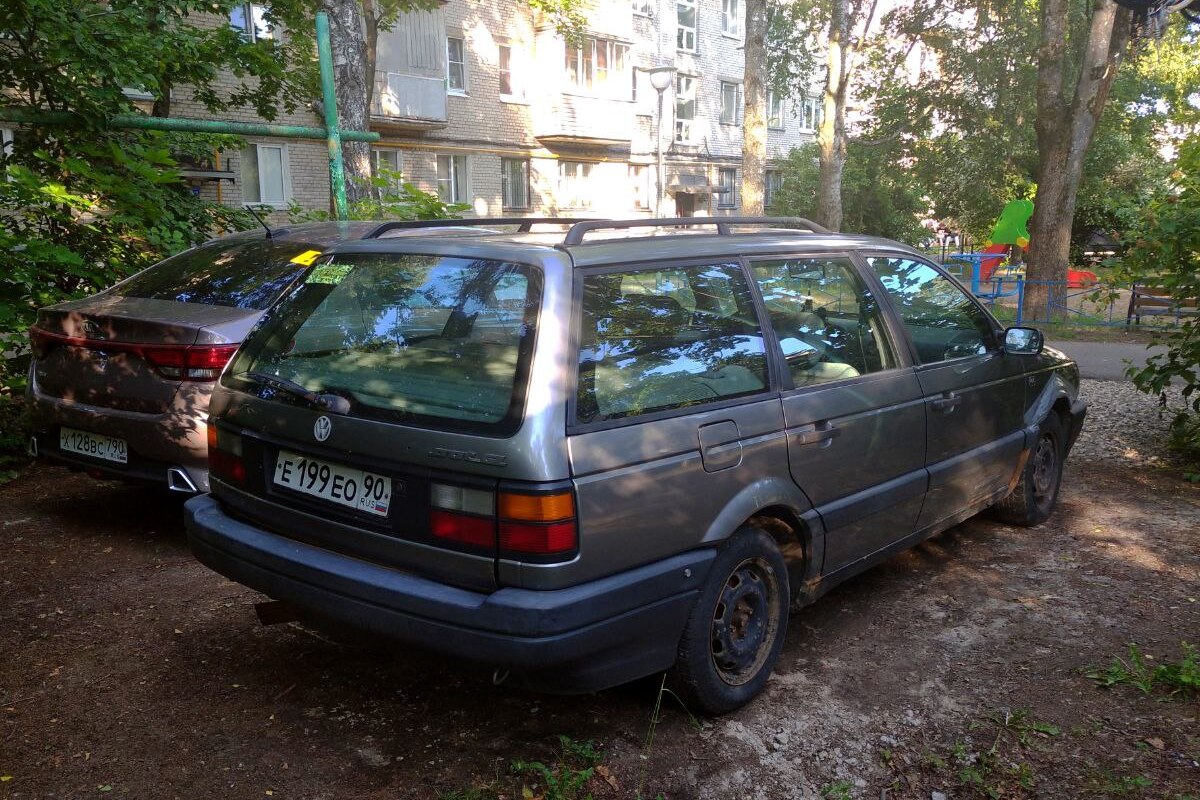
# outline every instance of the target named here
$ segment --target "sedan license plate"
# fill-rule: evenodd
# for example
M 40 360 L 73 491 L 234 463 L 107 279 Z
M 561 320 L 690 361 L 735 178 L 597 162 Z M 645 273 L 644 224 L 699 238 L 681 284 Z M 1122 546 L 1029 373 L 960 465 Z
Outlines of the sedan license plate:
M 118 438 L 65 427 L 61 427 L 60 432 L 60 451 L 84 455 L 100 459 L 124 464 L 128 462 L 128 452 L 126 440 Z
M 387 517 L 390 504 L 392 485 L 388 477 L 281 450 L 277 457 L 274 473 L 274 484 L 366 513 L 382 517 Z

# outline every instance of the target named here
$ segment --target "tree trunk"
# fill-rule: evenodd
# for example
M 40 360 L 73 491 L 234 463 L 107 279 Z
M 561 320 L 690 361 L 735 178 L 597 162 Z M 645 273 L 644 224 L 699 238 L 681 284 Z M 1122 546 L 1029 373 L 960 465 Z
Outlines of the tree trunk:
M 743 164 L 741 187 L 741 211 L 747 215 L 761 215 L 764 211 L 764 185 L 767 149 L 766 91 L 764 81 L 767 71 L 766 35 L 767 31 L 767 0 L 748 0 L 745 4 L 744 93 L 743 131 L 744 135 Z
M 830 24 L 827 46 L 827 76 L 823 99 L 823 111 L 817 134 L 817 142 L 819 157 L 819 177 L 817 191 L 816 221 L 833 231 L 840 230 L 843 221 L 842 200 L 842 176 L 846 159 L 845 104 L 848 82 L 849 0 L 832 0 Z
M 1085 159 L 1110 90 L 1131 35 L 1131 13 L 1108 0 L 1095 0 L 1087 37 L 1081 56 L 1081 66 L 1073 91 L 1066 86 L 1068 0 L 1045 0 L 1041 18 L 1041 43 L 1039 49 L 1036 128 L 1039 152 L 1034 214 L 1030 224 L 1030 241 L 1023 315 L 1031 321 L 1046 321 L 1063 316 L 1073 217 Z
M 329 14 L 331 47 L 334 66 L 335 91 L 339 123 L 342 130 L 366 131 L 369 127 L 370 90 L 366 77 L 367 51 L 365 37 L 365 27 L 360 0 L 321 0 L 321 8 Z M 342 142 L 345 167 L 347 198 L 352 203 L 371 196 L 371 161 L 369 144 L 362 142 Z

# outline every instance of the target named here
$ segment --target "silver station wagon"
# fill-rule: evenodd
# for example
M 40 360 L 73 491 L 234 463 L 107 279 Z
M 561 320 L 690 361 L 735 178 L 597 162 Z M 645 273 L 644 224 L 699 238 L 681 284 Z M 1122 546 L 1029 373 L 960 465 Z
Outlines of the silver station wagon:
M 989 507 L 1007 523 L 1037 526 L 1055 507 L 1064 460 L 1086 416 L 1075 364 L 1029 328 L 1004 328 L 960 285 L 916 251 L 891 241 L 833 233 L 800 219 L 690 219 L 578 222 L 565 231 L 501 233 L 467 226 L 437 235 L 341 242 L 264 317 L 224 372 L 210 401 L 210 493 L 186 504 L 190 548 L 204 564 L 281 602 L 278 612 L 389 637 L 480 663 L 547 691 L 595 691 L 667 669 L 676 691 L 695 709 L 717 714 L 737 708 L 762 691 L 783 644 L 789 613 L 844 580 Z

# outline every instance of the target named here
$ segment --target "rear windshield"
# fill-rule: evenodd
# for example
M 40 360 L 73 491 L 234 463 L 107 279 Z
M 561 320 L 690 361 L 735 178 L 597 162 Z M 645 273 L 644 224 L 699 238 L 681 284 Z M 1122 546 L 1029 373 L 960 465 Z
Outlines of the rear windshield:
M 497 433 L 511 432 L 519 425 L 541 291 L 540 274 L 529 267 L 496 261 L 424 255 L 362 254 L 319 265 L 275 309 L 241 349 L 225 380 L 240 389 L 289 403 L 306 401 L 258 383 L 246 373 L 263 373 L 292 382 L 312 392 L 335 394 L 351 401 L 350 415 L 426 426 Z
M 111 291 L 122 296 L 234 307 L 251 310 L 266 310 L 307 267 L 291 262 L 291 258 L 310 248 L 303 243 L 273 242 L 263 239 L 246 240 L 242 239 L 192 249 L 167 259 L 115 286 Z

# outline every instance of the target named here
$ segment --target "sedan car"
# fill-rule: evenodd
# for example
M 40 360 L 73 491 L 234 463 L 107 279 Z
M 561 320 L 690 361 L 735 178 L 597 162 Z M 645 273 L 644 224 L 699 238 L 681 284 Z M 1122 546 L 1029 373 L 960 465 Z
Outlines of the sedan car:
M 246 335 L 267 309 L 299 280 L 319 254 L 338 241 L 361 238 L 377 227 L 377 223 L 310 223 L 270 232 L 251 231 L 218 238 L 163 261 L 95 295 L 41 309 L 29 334 L 33 353 L 27 395 L 35 430 L 29 447 L 35 455 L 102 475 L 152 482 L 180 492 L 194 493 L 208 490 L 206 423 L 209 398 L 216 378 Z

